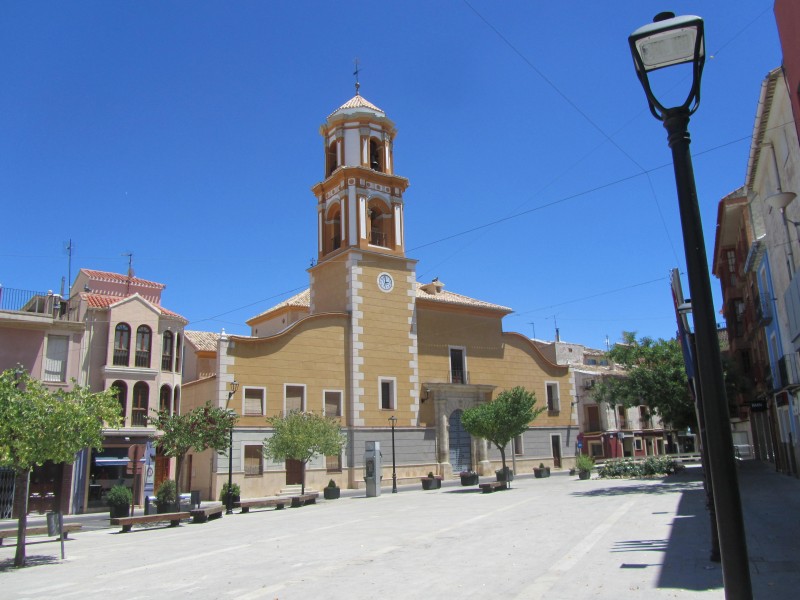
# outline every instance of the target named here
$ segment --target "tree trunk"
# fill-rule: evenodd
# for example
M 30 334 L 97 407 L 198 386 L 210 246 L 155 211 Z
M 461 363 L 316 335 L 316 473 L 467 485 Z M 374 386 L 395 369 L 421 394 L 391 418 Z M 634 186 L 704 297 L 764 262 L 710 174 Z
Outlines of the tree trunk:
M 301 495 L 305 495 L 305 479 L 306 463 L 304 460 L 301 464 Z
M 176 457 L 176 472 L 175 476 L 176 486 L 176 503 L 180 504 L 181 484 L 181 476 L 183 468 L 183 463 L 185 458 L 185 454 L 182 454 Z
M 18 507 L 18 528 L 17 545 L 14 563 L 14 567 L 23 567 L 25 564 L 26 556 L 25 552 L 26 546 L 26 537 L 27 517 L 29 490 L 30 469 L 28 469 L 17 473 L 15 485 L 16 495 L 21 501 Z

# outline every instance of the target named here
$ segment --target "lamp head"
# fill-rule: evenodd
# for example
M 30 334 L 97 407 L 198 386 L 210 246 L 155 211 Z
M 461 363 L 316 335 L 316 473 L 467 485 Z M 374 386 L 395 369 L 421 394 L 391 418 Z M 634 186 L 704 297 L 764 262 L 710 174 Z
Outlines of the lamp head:
M 690 15 L 677 17 L 672 13 L 661 13 L 655 17 L 654 22 L 635 30 L 629 37 L 629 44 L 638 78 L 644 89 L 651 112 L 657 119 L 663 121 L 666 112 L 677 109 L 687 110 L 691 116 L 699 106 L 700 94 L 700 81 L 705 59 L 704 32 L 703 20 L 699 17 Z M 654 96 L 649 79 L 650 72 L 667 67 L 687 63 L 692 63 L 692 84 L 686 99 L 682 105 L 675 107 L 666 107 Z

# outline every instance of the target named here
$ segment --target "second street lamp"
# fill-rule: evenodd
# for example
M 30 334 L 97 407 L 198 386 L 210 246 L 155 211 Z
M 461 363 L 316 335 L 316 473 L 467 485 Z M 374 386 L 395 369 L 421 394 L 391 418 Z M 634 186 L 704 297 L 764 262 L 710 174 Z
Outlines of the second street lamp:
M 695 16 L 676 17 L 671 13 L 660 13 L 653 22 L 638 29 L 629 36 L 629 43 L 637 74 L 646 94 L 651 114 L 665 125 L 672 153 L 691 297 L 701 401 L 706 423 L 708 465 L 703 465 L 710 474 L 716 512 L 726 599 L 752 599 L 752 592 L 740 496 L 727 405 L 717 329 L 710 284 L 705 246 L 690 153 L 689 119 L 699 106 L 701 76 L 705 58 L 703 20 Z M 692 85 L 682 105 L 668 108 L 654 96 L 648 74 L 661 68 L 688 63 L 692 68 Z
M 392 447 L 392 493 L 397 493 L 397 482 L 395 453 L 395 425 L 397 420 L 396 416 L 392 415 L 389 419 L 391 423 Z
M 226 514 L 232 514 L 233 510 L 232 473 L 233 434 L 234 424 L 232 422 L 229 433 L 228 480 L 228 485 L 226 499 Z M 233 380 L 230 384 L 226 406 L 229 404 L 231 399 L 238 389 L 239 385 L 237 381 Z

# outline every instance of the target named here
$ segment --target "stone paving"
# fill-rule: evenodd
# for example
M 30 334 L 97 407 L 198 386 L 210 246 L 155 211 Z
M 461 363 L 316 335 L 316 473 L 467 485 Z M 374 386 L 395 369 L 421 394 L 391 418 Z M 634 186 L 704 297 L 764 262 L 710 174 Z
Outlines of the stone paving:
M 379 498 L 365 498 L 362 492 L 349 492 L 340 499 L 295 509 L 252 511 L 201 524 L 141 529 L 122 535 L 117 529 L 99 528 L 99 517 L 82 517 L 88 526 L 66 543 L 66 560 L 61 561 L 59 543 L 31 537 L 27 548 L 29 567 L 13 570 L 14 539 L 0 547 L 0 589 L 3 600 L 54 598 L 146 598 L 189 597 L 196 599 L 410 598 L 489 597 L 526 599 L 645 598 L 725 598 L 720 565 L 709 562 L 709 529 L 699 468 L 688 468 L 684 473 L 661 480 L 580 480 L 557 471 L 549 478 L 517 477 L 511 490 L 482 495 L 476 488 L 448 485 L 431 492 L 404 485 L 396 495 L 385 489 Z M 753 461 L 741 464 L 740 477 L 755 598 L 796 598 L 800 584 L 798 552 L 800 481 L 776 473 L 768 466 Z

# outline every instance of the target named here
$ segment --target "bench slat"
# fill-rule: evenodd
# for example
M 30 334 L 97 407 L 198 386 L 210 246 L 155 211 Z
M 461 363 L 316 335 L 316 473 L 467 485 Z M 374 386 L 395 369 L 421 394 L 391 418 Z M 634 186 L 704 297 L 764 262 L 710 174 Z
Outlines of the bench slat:
M 36 526 L 26 527 L 25 532 L 26 536 L 43 535 L 48 535 L 48 529 L 46 525 L 42 526 Z M 63 530 L 64 538 L 67 539 L 70 532 L 78 531 L 82 529 L 82 523 L 63 523 Z M 16 538 L 18 531 L 16 527 L 12 529 L 0 529 L 0 547 L 2 544 L 4 539 L 11 537 Z M 56 539 L 59 537 L 56 534 Z
M 110 525 L 118 525 L 122 527 L 122 532 L 129 532 L 134 524 L 146 523 L 163 522 L 169 521 L 171 527 L 179 526 L 181 520 L 190 518 L 191 514 L 188 512 L 174 512 L 172 513 L 164 513 L 148 515 L 135 516 L 115 518 L 110 519 Z

